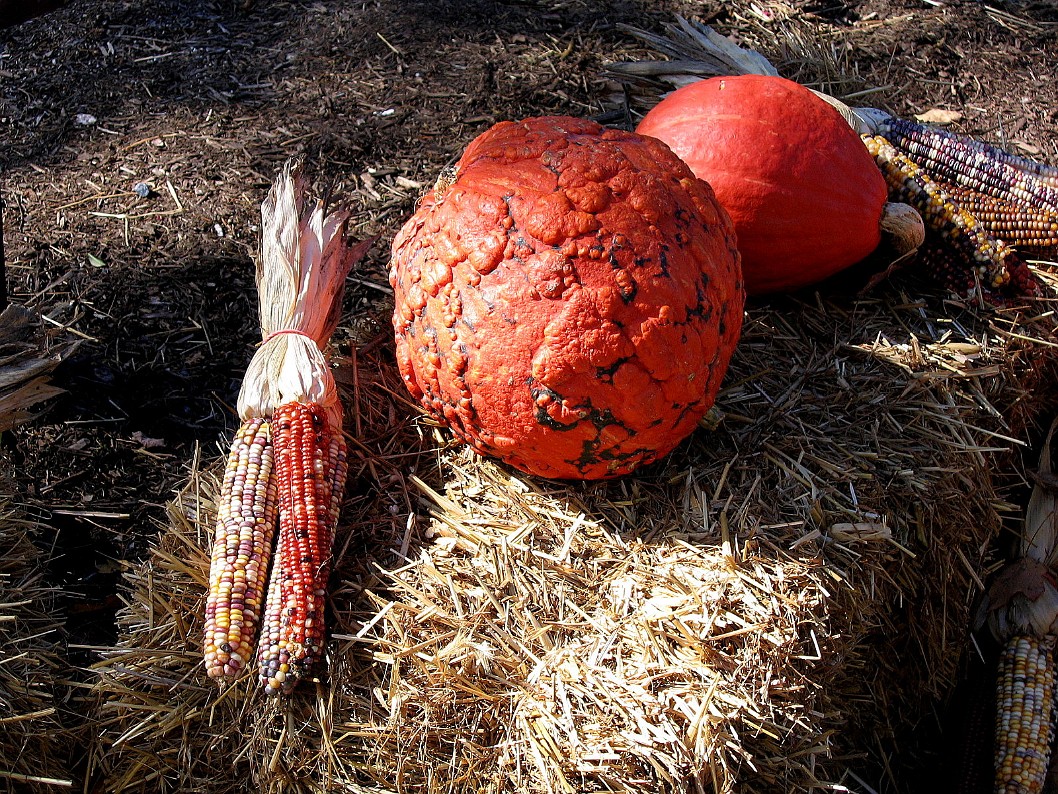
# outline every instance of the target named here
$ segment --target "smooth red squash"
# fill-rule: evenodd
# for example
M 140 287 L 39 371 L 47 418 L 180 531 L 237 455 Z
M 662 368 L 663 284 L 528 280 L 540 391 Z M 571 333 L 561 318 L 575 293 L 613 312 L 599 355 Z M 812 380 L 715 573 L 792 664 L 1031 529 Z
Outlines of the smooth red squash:
M 471 142 L 454 170 L 439 181 L 393 240 L 390 278 L 395 297 L 394 324 L 398 365 L 410 393 L 433 415 L 480 453 L 498 458 L 525 472 L 556 478 L 596 479 L 623 475 L 666 454 L 691 432 L 713 402 L 740 333 L 744 300 L 736 242 L 730 221 L 706 186 L 661 142 L 575 118 L 543 117 L 498 124 Z
M 735 223 L 747 292 L 754 294 L 795 289 L 819 281 L 867 257 L 881 242 L 880 226 L 887 197 L 887 184 L 864 145 L 839 112 L 806 88 L 785 78 L 757 75 L 708 78 L 679 88 L 656 105 L 636 128 L 638 133 L 660 139 L 687 163 L 698 177 L 708 182 Z

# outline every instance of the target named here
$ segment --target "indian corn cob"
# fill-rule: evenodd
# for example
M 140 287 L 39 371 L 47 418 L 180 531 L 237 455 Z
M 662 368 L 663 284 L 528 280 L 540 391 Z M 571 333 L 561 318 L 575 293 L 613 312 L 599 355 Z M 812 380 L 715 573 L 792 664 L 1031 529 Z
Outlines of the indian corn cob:
M 221 486 L 205 615 L 204 656 L 208 674 L 214 678 L 230 679 L 237 675 L 252 657 L 259 622 L 277 515 L 276 483 L 273 474 L 273 449 L 269 421 L 261 417 L 250 417 L 243 422 L 233 440 Z
M 1058 213 L 1045 210 L 1034 210 L 1012 202 L 990 196 L 959 185 L 944 184 L 944 187 L 957 203 L 974 217 L 985 231 L 1018 249 L 1052 254 L 1058 251 Z
M 936 272 L 946 287 L 963 296 L 979 296 L 986 294 L 994 298 L 998 293 L 1035 294 L 1039 289 L 1029 268 L 1005 242 L 990 235 L 973 216 L 962 208 L 940 183 L 931 178 L 924 170 L 881 136 L 862 135 L 863 142 L 874 158 L 888 184 L 891 200 L 908 203 L 919 211 L 926 225 L 955 256 L 942 260 L 947 264 Z
M 1055 728 L 1054 689 L 1055 683 L 1054 636 L 1040 637 L 1029 634 L 1012 636 L 1001 651 L 997 688 L 996 757 L 996 779 L 995 790 L 997 794 L 1040 794 L 1046 780 Z
M 306 201 L 306 186 L 299 164 L 287 163 L 262 206 L 262 241 L 256 269 L 262 340 L 246 371 L 238 403 L 241 425 L 232 444 L 221 486 L 207 598 L 204 655 L 208 675 L 228 683 L 248 666 L 260 628 L 257 660 L 260 681 L 268 693 L 287 691 L 322 658 L 326 586 L 332 543 L 347 470 L 341 407 L 330 367 L 323 352 L 338 322 L 346 274 L 373 241 L 353 245 L 345 235 L 350 213 L 343 209 L 330 211 L 326 203 Z M 279 538 L 273 562 L 273 543 L 277 527 Z
M 999 148 L 969 137 L 888 115 L 876 125 L 875 134 L 881 135 L 935 178 L 968 187 L 976 191 L 1024 206 L 1058 212 L 1058 169 L 1007 152 Z
M 910 203 L 932 219 L 934 248 L 940 255 L 924 257 L 939 266 L 938 279 L 961 296 L 1001 303 L 1041 293 L 1041 283 L 1011 248 L 1051 251 L 1053 233 L 1049 230 L 1050 214 L 1058 213 L 1058 169 L 965 136 L 895 117 L 877 108 L 850 106 L 832 96 L 816 91 L 819 97 L 833 106 L 868 145 L 891 185 L 890 200 Z M 635 83 L 645 78 L 660 80 L 676 88 L 707 76 L 747 74 L 779 75 L 777 68 L 758 53 L 739 47 L 707 26 L 679 17 L 665 37 L 632 27 L 623 28 L 674 59 L 669 61 L 646 61 L 612 64 L 608 70 Z M 977 200 L 960 207 L 961 190 L 945 191 L 940 182 L 995 200 L 994 206 Z M 903 256 L 888 269 L 887 274 L 903 261 Z M 980 209 L 985 217 L 978 219 L 973 210 Z
M 1003 646 L 998 664 L 995 764 L 995 793 L 1000 794 L 1041 794 L 1046 782 L 1054 743 L 1056 718 L 1055 695 L 1056 664 L 1055 647 L 1058 636 L 1058 589 L 1054 566 L 1058 550 L 1057 499 L 1049 478 L 1052 472 L 1051 445 L 1058 419 L 1046 437 L 1041 454 L 1038 481 L 1027 506 L 1018 557 L 1001 571 L 988 591 L 988 624 Z
M 261 683 L 269 693 L 288 689 L 297 678 L 304 676 L 321 656 L 323 647 L 326 585 L 330 569 L 330 551 L 347 469 L 346 447 L 340 427 L 333 427 L 324 413 L 315 406 L 302 403 L 286 403 L 276 410 L 273 421 L 276 450 L 276 469 L 280 500 L 280 543 L 266 610 L 259 655 Z

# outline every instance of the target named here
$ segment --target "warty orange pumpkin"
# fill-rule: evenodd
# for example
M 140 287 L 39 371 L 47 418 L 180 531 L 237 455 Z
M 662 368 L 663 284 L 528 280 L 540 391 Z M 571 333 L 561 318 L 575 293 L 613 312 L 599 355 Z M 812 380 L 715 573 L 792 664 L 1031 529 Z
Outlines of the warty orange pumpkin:
M 868 257 L 879 245 L 889 209 L 898 214 L 900 224 L 912 223 L 910 249 L 922 242 L 922 221 L 904 205 L 888 206 L 886 182 L 858 136 L 837 110 L 810 90 L 788 79 L 769 75 L 748 74 L 710 78 L 685 85 L 662 99 L 642 120 L 635 131 L 664 141 L 700 178 L 708 182 L 735 224 L 747 292 L 753 294 L 792 290 L 816 283 Z
M 713 403 L 741 330 L 744 294 L 732 224 L 708 188 L 661 142 L 572 117 L 540 117 L 497 124 L 470 143 L 453 171 L 441 177 L 394 239 L 389 274 L 396 301 L 393 318 L 398 365 L 409 391 L 425 409 L 481 454 L 496 457 L 523 471 L 553 478 L 597 479 L 623 475 L 668 453 L 691 432 Z

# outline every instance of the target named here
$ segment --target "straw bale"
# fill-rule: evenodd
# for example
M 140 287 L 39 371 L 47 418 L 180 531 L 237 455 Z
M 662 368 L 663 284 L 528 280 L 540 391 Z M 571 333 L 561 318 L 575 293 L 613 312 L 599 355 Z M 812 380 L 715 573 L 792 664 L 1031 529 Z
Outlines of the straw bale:
M 332 590 L 332 628 L 326 678 L 285 700 L 267 701 L 249 678 L 223 693 L 206 680 L 198 657 L 218 455 L 192 473 L 149 560 L 128 574 L 129 595 L 119 644 L 99 666 L 95 694 L 101 728 L 91 767 L 108 791 L 799 791 L 868 779 L 899 784 L 905 736 L 950 693 L 967 651 L 971 606 L 993 562 L 992 543 L 1018 512 L 1008 494 L 1024 483 L 1019 456 L 1054 401 L 1035 387 L 1055 366 L 1054 320 L 1048 303 L 1038 310 L 979 315 L 957 305 L 914 301 L 884 290 L 877 298 L 784 299 L 750 306 L 742 340 L 711 421 L 665 460 L 621 481 L 565 484 L 529 478 L 450 444 L 444 432 L 413 412 L 382 347 L 339 370 L 359 460 L 345 505 Z
M 54 590 L 45 584 L 44 555 L 40 547 L 40 527 L 13 504 L 10 482 L 4 479 L 0 486 L 0 559 L 0 792 L 57 791 L 72 785 L 68 767 L 70 732 L 62 720 L 63 697 L 67 690 L 69 672 L 63 659 L 62 628 Z
M 0 462 L 0 792 L 50 791 L 72 785 L 68 767 L 69 731 L 61 714 L 62 702 L 68 693 L 70 669 L 64 660 L 62 620 L 54 589 L 48 586 L 42 526 L 18 505 L 10 470 L 11 462 L 5 455 Z M 51 371 L 77 346 L 44 333 L 39 314 L 13 303 L 0 311 L 0 434 L 31 420 L 42 410 L 42 404 L 62 391 L 50 383 Z

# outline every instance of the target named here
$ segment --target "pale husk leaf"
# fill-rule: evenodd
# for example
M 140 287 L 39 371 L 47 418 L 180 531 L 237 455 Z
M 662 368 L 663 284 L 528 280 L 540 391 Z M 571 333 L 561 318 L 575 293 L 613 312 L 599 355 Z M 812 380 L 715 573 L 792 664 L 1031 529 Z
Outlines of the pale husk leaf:
M 1042 446 L 1036 481 L 1025 511 L 1025 522 L 1021 542 L 1021 556 L 1029 557 L 1042 563 L 1052 569 L 1058 560 L 1058 522 L 1056 514 L 1058 503 L 1054 486 L 1051 445 L 1058 419 L 1051 427 Z
M 277 406 L 291 402 L 317 403 L 325 409 L 334 426 L 339 426 L 341 414 L 337 391 L 324 351 L 339 319 L 346 275 L 371 244 L 370 240 L 355 245 L 345 236 L 350 215 L 346 208 L 330 210 L 324 200 L 310 202 L 307 197 L 308 186 L 299 163 L 290 160 L 276 179 L 261 209 L 262 237 L 257 266 L 257 284 L 263 341 L 249 364 L 238 399 L 240 418 L 270 416 Z

